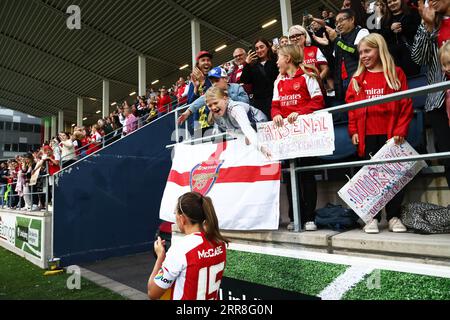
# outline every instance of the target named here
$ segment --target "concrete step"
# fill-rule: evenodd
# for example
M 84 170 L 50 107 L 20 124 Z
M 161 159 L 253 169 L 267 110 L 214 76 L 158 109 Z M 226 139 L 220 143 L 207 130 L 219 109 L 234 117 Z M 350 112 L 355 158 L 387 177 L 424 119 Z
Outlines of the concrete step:
M 289 232 L 284 230 L 270 231 L 241 232 L 235 231 L 223 231 L 222 234 L 233 242 L 265 246 L 274 246 L 288 248 L 295 248 L 299 250 L 307 250 L 348 255 L 350 256 L 373 257 L 394 260 L 441 264 L 450 266 L 450 234 L 429 235 L 425 235 L 410 233 L 394 233 L 390 232 L 386 229 L 381 229 L 379 234 L 367 234 L 361 229 L 356 229 L 344 232 L 338 232 L 330 230 L 320 230 L 313 232 Z M 181 235 L 174 224 L 173 231 L 175 239 Z

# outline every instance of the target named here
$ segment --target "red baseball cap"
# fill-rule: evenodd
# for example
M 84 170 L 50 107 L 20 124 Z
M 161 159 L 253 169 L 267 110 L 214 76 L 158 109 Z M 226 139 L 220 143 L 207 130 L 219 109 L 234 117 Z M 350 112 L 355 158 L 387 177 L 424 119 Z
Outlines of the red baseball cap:
M 199 59 L 205 56 L 208 56 L 211 60 L 213 57 L 213 56 L 210 52 L 206 51 L 200 51 L 197 56 L 196 59 L 197 63 L 199 60 Z

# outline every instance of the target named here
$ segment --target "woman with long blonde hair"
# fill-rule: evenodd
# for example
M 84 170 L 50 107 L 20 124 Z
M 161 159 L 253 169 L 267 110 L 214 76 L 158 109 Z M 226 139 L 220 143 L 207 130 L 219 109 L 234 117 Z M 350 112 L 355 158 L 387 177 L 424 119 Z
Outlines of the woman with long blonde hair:
M 278 65 L 280 76 L 275 83 L 274 88 L 274 95 L 271 112 L 274 123 L 280 127 L 284 126 L 284 118 L 290 123 L 294 123 L 300 115 L 309 114 L 324 107 L 324 100 L 319 83 L 320 79 L 315 72 L 309 72 L 309 66 L 304 65 L 304 58 L 303 51 L 296 45 L 290 44 L 279 49 L 277 66 Z M 315 223 L 315 211 L 317 199 L 317 187 L 313 171 L 300 174 L 300 199 L 302 224 L 305 224 L 305 231 L 314 231 L 318 229 Z M 297 159 L 298 164 L 304 165 L 313 164 L 315 158 L 305 158 L 301 159 Z M 291 222 L 288 226 L 288 230 L 294 230 L 292 206 L 290 204 L 289 214 Z M 292 192 L 290 192 L 290 183 L 287 183 L 289 201 L 292 205 Z M 285 178 L 289 181 L 289 175 Z
M 412 103 L 411 99 L 403 99 L 395 101 L 349 111 L 349 134 L 354 145 L 357 145 L 358 155 L 363 158 L 368 159 L 373 155 L 392 137 L 397 144 L 403 144 L 408 133 L 409 125 L 413 115 Z M 372 99 L 408 89 L 406 76 L 400 67 L 396 67 L 393 59 L 388 50 L 386 42 L 381 35 L 374 33 L 363 38 L 358 45 L 360 59 L 358 68 L 351 81 L 346 96 L 346 102 L 350 103 L 358 101 Z M 406 232 L 406 228 L 399 219 L 401 206 L 404 194 L 401 190 L 386 206 L 387 216 L 389 223 L 389 230 L 395 232 Z M 381 218 L 380 213 L 363 229 L 368 233 L 378 233 L 378 222 Z

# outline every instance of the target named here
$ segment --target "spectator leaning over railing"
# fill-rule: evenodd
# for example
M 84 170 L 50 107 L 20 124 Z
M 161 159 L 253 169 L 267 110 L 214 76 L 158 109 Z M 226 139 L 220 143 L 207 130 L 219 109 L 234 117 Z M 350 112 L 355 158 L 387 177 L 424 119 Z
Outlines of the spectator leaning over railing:
M 299 115 L 309 114 L 317 110 L 324 108 L 324 100 L 319 83 L 320 79 L 316 72 L 309 72 L 308 69 L 315 69 L 315 66 L 305 66 L 303 63 L 304 59 L 302 50 L 300 50 L 299 46 L 290 44 L 279 49 L 278 66 L 281 75 L 275 84 L 271 113 L 274 123 L 280 127 L 284 127 L 284 119 L 287 119 L 289 123 L 295 122 Z M 306 231 L 314 231 L 318 229 L 315 223 L 315 213 L 317 198 L 317 186 L 313 172 L 305 172 L 301 174 L 297 173 L 302 188 L 299 188 L 300 198 L 302 224 L 305 224 Z M 286 175 L 287 180 L 288 196 L 290 204 L 289 215 L 291 222 L 288 226 L 288 230 L 294 230 L 291 185 L 289 181 L 289 175 Z M 304 166 L 314 163 L 314 158 L 304 158 L 300 159 L 296 159 L 297 164 Z
M 440 65 L 438 57 L 438 50 L 444 43 L 450 39 L 450 0 L 435 0 L 430 2 L 430 6 L 425 6 L 423 1 L 419 1 L 419 12 L 422 18 L 422 22 L 418 29 L 412 49 L 412 58 L 418 65 L 427 65 L 427 79 L 429 84 L 439 83 L 445 81 L 446 77 Z M 426 114 L 433 131 L 438 152 L 446 152 L 450 151 L 450 129 L 448 125 L 445 104 L 445 91 L 428 94 L 425 106 Z M 445 173 L 448 185 L 450 188 L 450 159 L 444 159 L 442 162 L 445 168 Z
M 245 84 L 251 84 L 253 95 L 250 104 L 260 110 L 270 119 L 270 111 L 272 100 L 274 83 L 277 78 L 279 73 L 276 63 L 276 57 L 271 49 L 271 45 L 266 39 L 260 38 L 255 41 L 254 44 L 255 51 L 250 50 L 246 59 L 246 63 L 241 76 L 241 82 Z
M 228 84 L 228 76 L 226 72 L 220 67 L 216 67 L 208 73 L 208 78 L 212 84 L 213 87 L 218 87 L 224 90 L 226 89 L 231 100 L 243 102 L 247 104 L 249 103 L 249 98 L 243 87 L 238 84 Z M 194 114 L 201 108 L 206 105 L 205 96 L 202 96 L 189 105 L 189 108 L 178 118 L 178 123 L 181 124 L 188 119 L 190 115 Z
M 270 152 L 263 147 L 258 146 L 257 135 L 255 129 L 250 124 L 260 122 L 266 122 L 267 118 L 263 112 L 243 102 L 237 102 L 228 98 L 227 91 L 217 86 L 209 88 L 205 96 L 206 102 L 210 110 L 209 117 L 210 123 L 215 125 L 215 127 L 218 131 L 225 132 L 231 132 L 245 135 L 247 144 L 251 145 L 262 152 L 267 158 L 271 157 Z
M 357 145 L 358 155 L 367 160 L 382 148 L 388 139 L 394 138 L 395 143 L 402 144 L 407 136 L 410 122 L 413 116 L 412 99 L 407 98 L 383 104 L 349 111 L 349 133 L 354 145 Z M 394 61 L 387 48 L 387 44 L 381 35 L 374 33 L 362 39 L 359 44 L 360 63 L 347 91 L 346 102 L 351 103 L 364 100 L 368 100 L 408 89 L 407 79 L 401 68 L 395 66 Z M 406 228 L 400 220 L 401 206 L 405 190 L 401 190 L 386 206 L 387 219 L 389 223 L 389 231 L 398 232 L 406 232 Z M 381 211 L 373 220 L 366 225 L 364 229 L 366 233 L 379 233 L 378 224 L 381 219 Z

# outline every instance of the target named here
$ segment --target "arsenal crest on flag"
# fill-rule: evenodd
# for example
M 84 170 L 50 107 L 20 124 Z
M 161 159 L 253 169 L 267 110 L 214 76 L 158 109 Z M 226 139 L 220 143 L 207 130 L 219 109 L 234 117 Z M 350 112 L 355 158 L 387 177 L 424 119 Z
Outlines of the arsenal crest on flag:
M 211 143 L 198 145 L 179 144 L 175 146 L 175 154 L 160 208 L 160 218 L 166 221 L 175 222 L 174 212 L 178 198 L 185 193 L 192 191 L 211 197 L 219 220 L 219 228 L 227 230 L 277 230 L 279 222 L 279 202 L 281 167 L 279 162 L 268 163 L 254 146 L 247 146 L 243 138 L 216 144 Z

